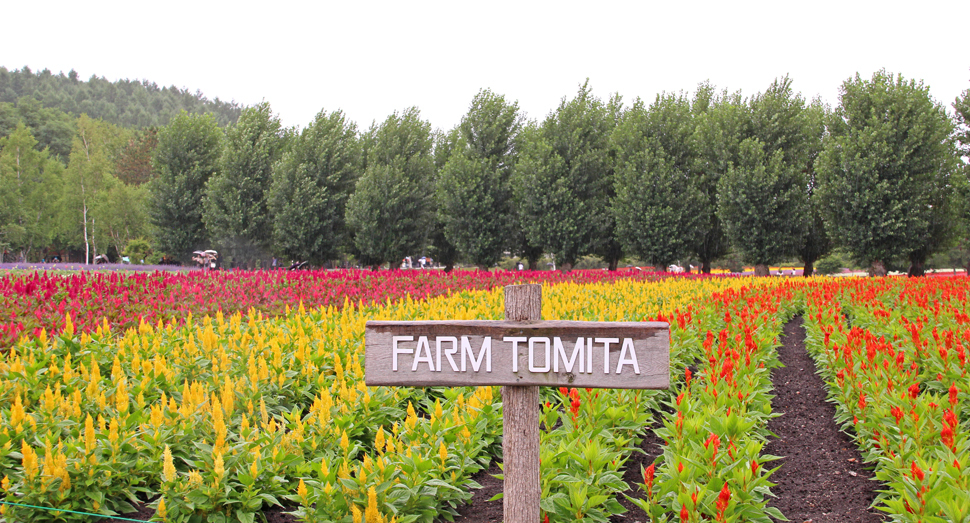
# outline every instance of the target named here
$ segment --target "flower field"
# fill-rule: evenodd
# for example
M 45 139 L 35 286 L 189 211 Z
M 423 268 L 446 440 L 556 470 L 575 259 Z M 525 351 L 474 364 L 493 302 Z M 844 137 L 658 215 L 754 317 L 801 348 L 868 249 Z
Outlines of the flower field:
M 647 281 L 661 278 L 664 274 L 635 271 L 578 271 L 567 276 L 559 272 L 539 271 L 534 272 L 428 271 L 290 271 L 213 272 L 192 271 L 143 273 L 81 272 L 67 276 L 43 272 L 0 275 L 0 348 L 10 346 L 22 335 L 37 337 L 42 329 L 50 333 L 61 332 L 65 325 L 66 314 L 70 313 L 76 331 L 92 333 L 105 322 L 114 330 L 136 329 L 141 321 L 153 324 L 174 321 L 181 323 L 190 314 L 196 317 L 213 316 L 220 310 L 227 315 L 252 309 L 265 315 L 280 316 L 301 303 L 310 308 L 385 303 L 409 296 L 413 299 L 425 299 L 448 294 L 455 290 L 486 290 L 510 284 L 526 282 L 570 282 L 583 283 L 629 279 Z
M 604 521 L 624 510 L 616 500 L 628 495 L 656 521 L 770 521 L 781 514 L 769 506 L 773 456 L 762 453 L 772 412 L 770 370 L 779 365 L 774 353 L 783 324 L 797 314 L 805 315 L 810 348 L 839 405 L 839 414 L 886 486 L 879 505 L 898 521 L 966 521 L 970 505 L 960 471 L 968 465 L 967 419 L 960 406 L 968 394 L 965 351 L 970 344 L 967 278 L 921 280 L 668 278 L 632 273 L 621 276 L 597 273 L 508 273 L 501 276 L 412 274 L 244 273 L 237 281 L 222 275 L 81 275 L 71 278 L 24 275 L 3 279 L 4 317 L 19 323 L 0 362 L 0 482 L 7 504 L 1 508 L 4 521 L 90 521 L 90 516 L 71 513 L 126 514 L 140 501 L 152 500 L 157 521 L 256 521 L 263 509 L 282 504 L 306 522 L 428 522 L 451 519 L 476 485 L 471 476 L 501 457 L 501 399 L 498 388 L 416 388 L 366 387 L 363 383 L 363 328 L 366 320 L 499 319 L 504 315 L 502 285 L 526 281 L 543 282 L 543 319 L 670 322 L 672 389 L 665 391 L 542 389 L 542 513 L 551 521 Z M 660 460 L 643 470 L 642 485 L 622 481 L 624 464 L 648 429 L 666 441 Z

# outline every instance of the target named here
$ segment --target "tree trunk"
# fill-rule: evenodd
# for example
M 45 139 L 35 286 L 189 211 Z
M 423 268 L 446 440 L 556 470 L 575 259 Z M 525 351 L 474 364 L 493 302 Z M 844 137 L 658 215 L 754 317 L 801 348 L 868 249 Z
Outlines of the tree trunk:
M 454 262 L 449 261 L 449 262 L 445 264 L 445 268 L 444 269 L 445 273 L 449 273 L 453 271 L 454 267 Z
M 375 264 L 371 266 L 371 270 L 375 272 L 379 271 L 380 267 L 380 264 Z
M 869 269 L 869 276 L 874 277 L 883 277 L 887 275 L 887 271 L 884 264 L 881 260 L 873 260 Z
M 88 236 L 87 208 L 85 204 L 82 209 L 83 225 L 83 233 L 85 245 L 85 264 L 90 264 L 90 245 Z
M 809 277 L 813 275 L 814 273 L 814 265 L 813 261 L 806 261 L 803 270 L 803 276 L 805 277 Z
M 528 262 L 529 271 L 537 271 L 539 266 L 539 259 L 537 258 L 530 258 L 529 257 Z
M 568 273 L 571 272 L 573 265 L 572 263 L 563 263 L 561 267 L 561 271 L 564 273 Z
M 701 272 L 704 274 L 711 274 L 711 261 L 709 260 L 702 260 Z
M 608 265 L 608 270 L 611 271 L 615 271 L 618 269 L 618 265 L 620 260 L 618 258 L 609 260 Z
M 757 277 L 763 277 L 770 276 L 770 271 L 768 266 L 764 264 L 756 264 L 754 268 L 754 275 Z
M 925 276 L 925 269 L 923 261 L 911 261 L 911 264 L 909 268 L 907 273 L 908 277 L 920 277 Z

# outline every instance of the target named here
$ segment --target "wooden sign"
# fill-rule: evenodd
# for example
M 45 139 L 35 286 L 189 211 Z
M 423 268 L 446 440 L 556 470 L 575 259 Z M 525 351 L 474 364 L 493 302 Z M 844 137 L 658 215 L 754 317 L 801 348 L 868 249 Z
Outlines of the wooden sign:
M 669 384 L 669 324 L 657 322 L 507 321 L 421 321 L 409 322 L 369 321 L 365 333 L 365 380 L 367 385 L 422 386 L 474 386 L 497 385 L 520 386 L 559 386 L 588 388 L 665 389 Z
M 427 321 L 405 322 L 373 321 L 367 323 L 365 334 L 365 384 L 370 385 L 424 386 L 470 386 L 503 385 L 504 523 L 537 523 L 540 517 L 539 452 L 539 386 L 656 389 L 667 388 L 669 384 L 669 325 L 664 323 L 541 321 L 541 284 L 505 286 L 505 321 Z

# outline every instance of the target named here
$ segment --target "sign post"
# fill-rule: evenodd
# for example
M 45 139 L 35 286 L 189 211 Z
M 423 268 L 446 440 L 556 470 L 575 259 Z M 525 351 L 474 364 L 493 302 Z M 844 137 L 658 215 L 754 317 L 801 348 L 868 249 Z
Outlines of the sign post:
M 666 389 L 669 385 L 669 324 L 660 322 L 609 322 L 541 321 L 541 284 L 505 286 L 505 321 L 424 321 L 406 322 L 372 321 L 367 323 L 365 335 L 365 381 L 366 385 L 425 386 L 472 386 L 503 385 L 504 523 L 537 523 L 540 515 L 539 455 L 539 386 L 599 388 Z

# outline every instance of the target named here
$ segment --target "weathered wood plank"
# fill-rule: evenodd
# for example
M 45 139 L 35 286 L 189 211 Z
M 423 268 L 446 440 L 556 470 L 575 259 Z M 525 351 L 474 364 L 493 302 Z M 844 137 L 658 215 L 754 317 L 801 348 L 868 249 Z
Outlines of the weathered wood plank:
M 496 321 L 427 321 L 405 322 L 372 321 L 367 323 L 365 334 L 365 380 L 368 385 L 432 386 L 530 385 L 599 388 L 661 389 L 669 387 L 669 324 L 660 322 Z

